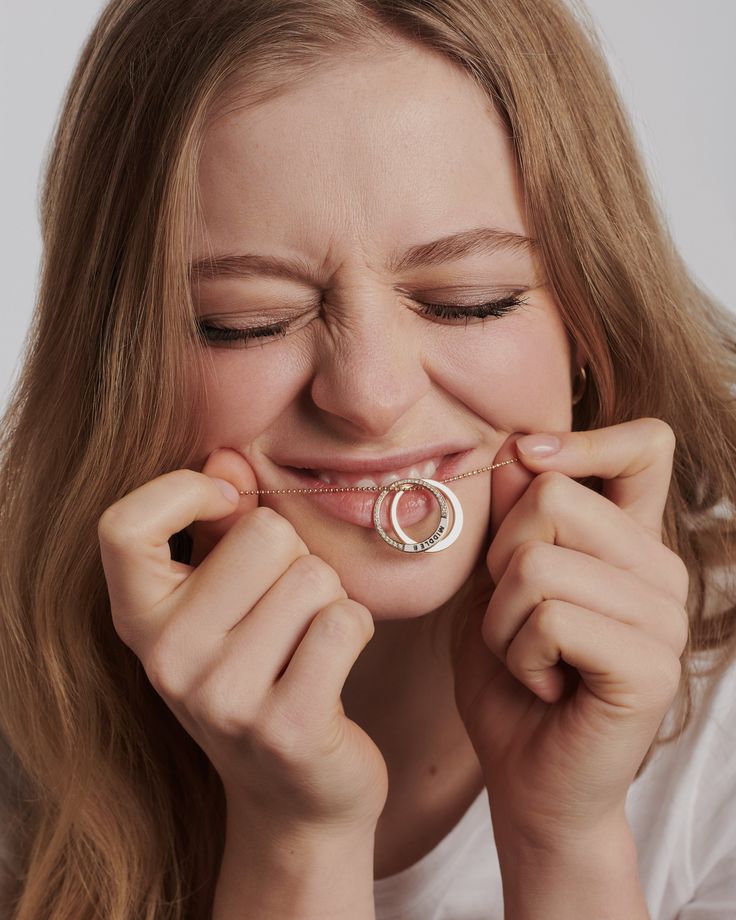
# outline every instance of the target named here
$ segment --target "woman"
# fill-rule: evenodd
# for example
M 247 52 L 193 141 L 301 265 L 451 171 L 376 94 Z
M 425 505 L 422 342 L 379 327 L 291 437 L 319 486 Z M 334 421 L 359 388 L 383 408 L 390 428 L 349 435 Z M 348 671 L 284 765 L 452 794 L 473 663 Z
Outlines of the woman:
M 115 0 L 106 7 L 82 54 L 63 108 L 42 192 L 45 261 L 31 349 L 5 421 L 3 466 L 2 721 L 7 767 L 8 896 L 14 917 L 344 918 L 728 917 L 736 910 L 734 851 L 734 586 L 727 581 L 735 543 L 728 513 L 736 496 L 733 319 L 691 281 L 665 230 L 600 53 L 585 26 L 554 0 L 448 2 Z

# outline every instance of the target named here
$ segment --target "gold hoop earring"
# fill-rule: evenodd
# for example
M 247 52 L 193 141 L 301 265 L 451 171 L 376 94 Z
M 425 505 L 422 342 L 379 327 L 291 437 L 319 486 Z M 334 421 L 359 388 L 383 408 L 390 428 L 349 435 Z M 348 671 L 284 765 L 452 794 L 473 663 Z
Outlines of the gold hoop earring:
M 581 366 L 578 372 L 582 383 L 577 388 L 572 400 L 572 404 L 575 405 L 581 400 L 586 387 L 587 379 L 586 371 L 584 366 Z

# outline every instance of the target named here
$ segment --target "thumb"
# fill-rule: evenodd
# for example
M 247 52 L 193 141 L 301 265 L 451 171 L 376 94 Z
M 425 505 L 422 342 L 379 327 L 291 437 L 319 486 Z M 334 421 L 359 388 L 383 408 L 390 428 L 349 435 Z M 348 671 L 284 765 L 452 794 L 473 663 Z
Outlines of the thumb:
M 257 507 L 259 497 L 255 495 L 241 495 L 235 510 L 228 516 L 212 521 L 195 521 L 185 529 L 193 541 L 191 560 L 192 565 L 198 565 L 234 524 L 240 518 Z M 227 448 L 220 448 L 211 453 L 201 468 L 201 472 L 211 477 L 225 480 L 235 486 L 238 491 L 257 490 L 258 484 L 253 469 L 239 451 Z
M 515 446 L 515 442 L 524 435 L 524 431 L 511 434 L 503 443 L 494 458 L 493 463 L 499 463 L 505 460 L 516 458 L 518 462 L 507 464 L 492 471 L 491 490 L 490 539 L 493 540 L 502 521 L 524 492 L 536 474 L 524 466 L 520 459 Z

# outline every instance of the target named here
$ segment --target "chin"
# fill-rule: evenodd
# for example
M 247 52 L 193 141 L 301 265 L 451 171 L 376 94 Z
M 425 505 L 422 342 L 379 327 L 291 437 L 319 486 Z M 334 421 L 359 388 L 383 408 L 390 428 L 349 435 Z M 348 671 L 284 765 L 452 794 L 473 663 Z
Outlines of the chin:
M 407 554 L 393 549 L 372 531 L 366 531 L 366 539 L 353 543 L 340 543 L 302 535 L 310 551 L 321 558 L 335 569 L 349 597 L 368 608 L 376 621 L 380 620 L 417 618 L 433 611 L 453 597 L 466 582 L 478 561 L 480 543 L 464 533 L 453 546 L 436 553 Z

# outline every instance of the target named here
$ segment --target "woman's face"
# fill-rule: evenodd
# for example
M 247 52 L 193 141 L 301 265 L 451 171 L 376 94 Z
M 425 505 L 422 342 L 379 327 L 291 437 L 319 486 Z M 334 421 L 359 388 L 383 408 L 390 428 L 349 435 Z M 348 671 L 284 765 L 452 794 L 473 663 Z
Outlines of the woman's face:
M 241 273 L 204 278 L 192 289 L 199 320 L 239 329 L 287 324 L 286 334 L 258 334 L 245 341 L 203 343 L 209 355 L 204 433 L 193 466 L 200 469 L 214 448 L 237 450 L 253 468 L 260 488 L 308 488 L 314 482 L 288 468 L 317 468 L 338 484 L 369 484 L 390 471 L 439 479 L 449 474 L 397 456 L 414 453 L 427 460 L 464 451 L 457 473 L 489 465 L 510 433 L 571 428 L 571 358 L 567 334 L 532 247 L 522 242 L 527 233 L 509 138 L 483 94 L 465 74 L 434 54 L 408 47 L 404 55 L 341 60 L 274 101 L 233 110 L 212 123 L 205 140 L 199 181 L 206 224 L 193 257 L 254 254 L 262 261 L 240 259 Z M 370 509 L 377 493 L 349 493 L 325 502 L 310 495 L 267 495 L 258 497 L 290 521 L 311 550 L 336 569 L 349 596 L 366 605 L 377 619 L 418 616 L 435 609 L 456 592 L 487 548 L 492 476 L 486 472 L 452 483 L 466 518 L 459 540 L 441 552 L 406 554 L 389 547 L 371 526 Z M 398 520 L 412 539 L 423 539 L 436 528 L 437 507 L 422 491 L 403 495 Z M 461 308 L 518 296 L 524 303 L 497 317 L 466 317 Z M 351 474 L 344 471 L 361 459 L 370 469 Z M 428 314 L 426 304 L 446 305 L 439 316 Z M 476 239 L 450 240 L 473 229 Z

